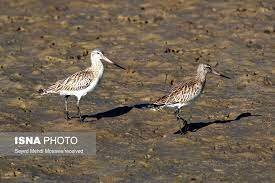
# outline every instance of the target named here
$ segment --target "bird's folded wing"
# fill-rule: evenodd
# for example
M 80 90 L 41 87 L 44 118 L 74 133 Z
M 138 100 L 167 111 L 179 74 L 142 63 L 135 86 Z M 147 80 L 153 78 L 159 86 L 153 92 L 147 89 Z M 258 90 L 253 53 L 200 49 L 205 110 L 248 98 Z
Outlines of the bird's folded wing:
M 190 90 L 194 84 L 195 83 L 192 80 L 174 85 L 166 95 L 158 99 L 155 103 L 155 104 L 160 105 L 171 104 L 179 102 L 180 98 L 182 99 L 186 98 L 186 95 L 188 95 L 188 90 Z
M 75 91 L 84 89 L 88 87 L 95 78 L 94 77 L 93 72 L 84 70 L 85 71 L 81 71 L 74 74 L 65 79 L 61 80 L 58 81 L 47 89 L 47 90 L 52 92 L 69 91 Z
M 168 93 L 172 93 L 182 91 L 186 91 L 191 88 L 195 85 L 195 81 L 191 80 L 188 80 L 188 81 L 177 84 L 171 88 L 170 92 Z

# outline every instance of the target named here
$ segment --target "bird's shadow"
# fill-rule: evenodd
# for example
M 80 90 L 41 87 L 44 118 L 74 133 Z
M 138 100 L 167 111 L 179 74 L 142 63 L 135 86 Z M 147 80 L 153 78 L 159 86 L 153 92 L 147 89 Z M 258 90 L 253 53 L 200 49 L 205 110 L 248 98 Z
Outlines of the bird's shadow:
M 236 119 L 224 120 L 217 120 L 210 122 L 198 122 L 187 124 L 187 127 L 183 127 L 182 129 L 175 132 L 173 133 L 176 134 L 182 134 L 182 132 L 187 133 L 188 131 L 191 132 L 195 132 L 200 129 L 210 125 L 213 124 L 223 124 L 232 122 L 240 120 L 240 119 L 252 116 L 262 116 L 260 115 L 254 115 L 248 112 L 246 113 L 242 113 L 235 118 Z
M 94 114 L 87 115 L 83 115 L 82 117 L 83 119 L 90 118 L 96 118 L 97 120 L 103 118 L 108 118 L 120 116 L 125 114 L 129 112 L 134 108 L 141 109 L 146 109 L 154 107 L 152 104 L 146 103 L 142 103 L 144 104 L 136 104 L 134 105 L 117 107 L 106 111 Z M 260 115 L 254 115 L 248 112 L 246 113 L 242 113 L 238 115 L 235 119 L 223 120 L 217 120 L 210 122 L 196 122 L 188 124 L 187 128 L 185 127 L 182 128 L 182 129 L 175 132 L 173 133 L 176 134 L 182 134 L 182 132 L 186 133 L 187 132 L 195 132 L 200 129 L 210 125 L 213 124 L 223 124 L 232 122 L 237 121 L 241 120 L 240 119 L 252 116 L 262 116 Z
M 125 114 L 129 112 L 134 108 L 141 109 L 148 108 L 152 107 L 152 104 L 146 103 L 142 103 L 144 104 L 137 104 L 128 106 L 124 106 L 118 107 L 102 112 L 94 114 L 84 115 L 82 117 L 83 121 L 84 120 L 87 118 L 96 118 L 97 120 L 103 118 L 107 118 L 120 116 Z M 87 119 L 86 121 L 88 122 Z

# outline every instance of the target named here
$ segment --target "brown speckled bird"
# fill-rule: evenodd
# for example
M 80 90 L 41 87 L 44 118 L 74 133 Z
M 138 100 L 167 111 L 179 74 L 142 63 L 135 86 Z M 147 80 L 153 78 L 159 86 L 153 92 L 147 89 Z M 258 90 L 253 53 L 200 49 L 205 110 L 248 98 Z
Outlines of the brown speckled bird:
M 97 85 L 102 77 L 104 70 L 103 64 L 102 64 L 101 60 L 105 61 L 111 64 L 113 64 L 122 69 L 124 69 L 124 68 L 113 62 L 103 55 L 103 53 L 98 49 L 96 49 L 91 52 L 91 66 L 84 70 L 78 72 L 64 79 L 58 81 L 46 89 L 40 89 L 41 95 L 50 94 L 58 94 L 65 97 L 65 110 L 66 120 L 70 119 L 69 114 L 67 102 L 69 96 L 73 95 L 77 97 L 77 105 L 78 115 L 80 119 L 80 121 L 82 121 L 81 114 L 79 106 L 79 104 L 81 97 L 86 95 L 89 92 L 93 91 L 94 89 Z
M 220 73 L 207 64 L 199 64 L 196 76 L 192 79 L 180 83 L 172 88 L 169 93 L 160 98 L 153 103 L 154 106 L 160 109 L 161 108 L 165 107 L 170 108 L 174 108 L 176 109 L 175 114 L 177 118 L 177 120 L 181 120 L 183 123 L 183 128 L 181 128 L 181 133 L 185 133 L 188 129 L 188 125 L 186 120 L 180 116 L 180 110 L 183 106 L 187 106 L 197 98 L 198 98 L 203 91 L 206 81 L 206 77 L 207 73 L 212 73 L 216 75 L 230 79 L 230 78 Z

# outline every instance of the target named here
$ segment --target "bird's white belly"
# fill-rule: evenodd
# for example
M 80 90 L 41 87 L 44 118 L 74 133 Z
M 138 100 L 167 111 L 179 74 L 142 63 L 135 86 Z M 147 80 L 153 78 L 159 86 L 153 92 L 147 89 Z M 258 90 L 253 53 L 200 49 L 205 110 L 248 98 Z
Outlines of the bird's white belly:
M 98 79 L 96 79 L 86 88 L 81 90 L 69 91 L 62 91 L 61 90 L 60 95 L 73 95 L 77 97 L 78 98 L 79 98 L 86 95 L 89 92 L 93 91 L 97 85 L 100 79 L 99 77 Z
M 62 91 L 61 90 L 60 95 L 73 95 L 80 99 L 81 97 L 86 95 L 89 92 L 93 91 L 101 79 L 103 75 L 104 69 L 102 63 L 101 66 L 102 64 L 101 70 L 100 68 L 97 76 L 90 84 L 87 88 L 81 90 L 69 91 Z
M 189 99 L 184 102 L 180 102 L 172 104 L 169 104 L 165 105 L 166 107 L 173 108 L 178 108 L 178 109 L 184 106 L 186 106 L 190 104 L 196 100 L 201 94 L 201 91 L 199 91 L 193 95 L 188 97 Z
M 99 81 L 99 79 L 97 79 L 97 80 L 92 82 L 88 87 L 82 90 L 78 91 L 78 94 L 76 94 L 80 96 L 84 96 L 89 92 L 90 92 L 94 90 Z
M 178 109 L 189 104 L 184 103 L 174 103 L 176 104 L 172 104 L 166 105 L 166 107 L 171 108 L 178 108 Z

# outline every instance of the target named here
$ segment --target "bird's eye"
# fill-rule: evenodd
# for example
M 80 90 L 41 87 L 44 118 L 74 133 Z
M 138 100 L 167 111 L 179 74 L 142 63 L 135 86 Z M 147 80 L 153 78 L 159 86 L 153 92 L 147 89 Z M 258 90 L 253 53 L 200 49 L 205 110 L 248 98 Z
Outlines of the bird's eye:
M 211 71 L 211 67 L 208 66 L 204 69 L 210 71 Z
M 96 53 L 99 54 L 99 52 Z

